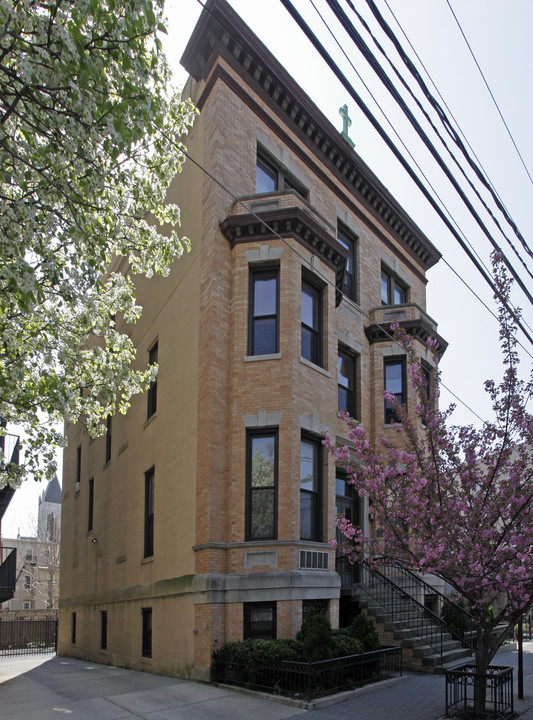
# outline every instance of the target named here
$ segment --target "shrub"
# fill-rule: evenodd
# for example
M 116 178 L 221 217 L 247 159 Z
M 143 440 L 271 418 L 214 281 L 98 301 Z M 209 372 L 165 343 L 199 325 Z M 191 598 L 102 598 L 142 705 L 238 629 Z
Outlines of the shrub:
M 330 622 L 324 614 L 311 610 L 304 620 L 300 629 L 297 634 L 296 639 L 301 644 L 302 654 L 302 659 L 307 662 L 314 662 L 327 659 L 334 657 L 335 647 L 334 637 Z
M 363 652 L 363 647 L 360 641 L 352 637 L 342 630 L 333 630 L 334 640 L 334 656 L 339 657 L 359 654 Z
M 353 619 L 351 623 L 346 629 L 347 634 L 360 642 L 363 648 L 363 652 L 370 652 L 382 649 L 381 645 L 374 621 L 365 614 L 361 613 Z

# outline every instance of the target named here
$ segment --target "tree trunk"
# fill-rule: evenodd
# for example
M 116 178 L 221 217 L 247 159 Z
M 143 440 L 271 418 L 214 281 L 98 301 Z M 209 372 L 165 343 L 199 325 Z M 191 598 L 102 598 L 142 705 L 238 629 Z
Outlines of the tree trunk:
M 475 655 L 476 673 L 474 680 L 474 711 L 479 714 L 484 713 L 486 701 L 487 670 L 494 654 L 492 646 L 492 637 L 491 628 L 477 628 L 477 639 Z

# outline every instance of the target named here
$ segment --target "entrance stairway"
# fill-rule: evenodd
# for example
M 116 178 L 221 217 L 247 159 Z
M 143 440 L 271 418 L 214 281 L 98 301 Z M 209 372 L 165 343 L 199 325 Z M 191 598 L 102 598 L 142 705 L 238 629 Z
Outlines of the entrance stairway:
M 402 645 L 404 649 L 404 667 L 411 670 L 436 673 L 444 671 L 471 658 L 473 641 L 471 632 L 450 632 L 441 616 L 444 607 L 453 605 L 454 614 L 464 614 L 465 620 L 464 624 L 468 629 L 470 617 L 467 612 L 455 604 L 422 579 L 395 563 L 372 563 L 371 567 L 366 561 L 361 567 L 357 584 L 352 585 L 352 600 L 357 602 L 363 611 L 374 619 L 383 645 Z

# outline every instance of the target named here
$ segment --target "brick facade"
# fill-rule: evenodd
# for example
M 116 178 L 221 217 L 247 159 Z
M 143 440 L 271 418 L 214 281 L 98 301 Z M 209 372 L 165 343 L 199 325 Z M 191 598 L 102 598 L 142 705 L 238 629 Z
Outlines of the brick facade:
M 223 0 L 209 0 L 211 15 L 204 11 L 182 60 L 192 77 L 185 89 L 202 110 L 187 140 L 188 151 L 221 185 L 188 162 L 169 190 L 169 199 L 182 207 L 183 231 L 192 239 L 192 252 L 175 263 L 169 278 L 138 282 L 138 296 L 145 315 L 132 332 L 142 364 L 157 339 L 159 368 L 157 413 L 146 422 L 146 397 L 135 398 L 127 415 L 114 418 L 112 460 L 103 464 L 105 439 L 90 441 L 80 426 L 67 429 L 69 443 L 64 462 L 60 653 L 208 680 L 212 651 L 227 641 L 242 639 L 247 603 L 275 603 L 277 636 L 293 638 L 301 625 L 304 600 L 325 600 L 334 626 L 339 620 L 340 581 L 328 540 L 335 536 L 335 465 L 321 453 L 320 536 L 312 541 L 300 539 L 300 448 L 302 436 L 320 441 L 325 431 L 341 438 L 347 432 L 337 410 L 337 361 L 339 344 L 351 351 L 357 362 L 356 387 L 358 418 L 375 437 L 391 431 L 383 425 L 383 358 L 394 352 L 391 341 L 365 332 L 389 310 L 398 317 L 437 328 L 425 312 L 426 270 L 439 259 L 438 253 L 359 158 Z M 247 540 L 247 433 L 263 430 L 277 431 L 277 531 L 275 539 Z M 279 268 L 279 352 L 261 356 L 249 355 L 250 311 L 249 285 L 251 268 Z M 301 319 L 302 277 L 315 283 L 321 298 L 322 358 L 319 366 L 301 358 Z M 305 199 L 292 189 L 256 195 L 256 170 L 258 148 L 309 193 Z M 341 295 L 347 252 L 336 240 L 339 221 L 356 237 L 356 302 Z M 154 555 L 143 558 L 144 472 L 154 467 Z M 381 266 L 398 276 L 408 289 L 408 304 L 382 308 L 380 293 Z M 152 607 L 152 658 L 141 657 L 141 608 Z M 328 569 L 300 567 L 301 549 L 329 555 Z M 95 479 L 95 527 L 86 533 L 87 483 Z M 110 639 L 105 652 L 98 648 L 98 617 L 107 608 Z M 69 632 L 72 612 L 83 626 L 73 645 Z M 81 446 L 82 476 L 79 490 L 75 488 L 77 446 Z M 215 22 L 218 12 L 232 29 L 229 42 Z M 275 233 L 264 226 L 268 217 Z

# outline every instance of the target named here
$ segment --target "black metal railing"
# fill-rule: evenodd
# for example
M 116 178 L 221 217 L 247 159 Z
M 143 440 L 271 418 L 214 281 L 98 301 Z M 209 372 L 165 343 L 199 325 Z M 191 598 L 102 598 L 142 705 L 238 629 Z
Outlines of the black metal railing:
M 336 572 L 341 576 L 341 587 L 346 587 L 351 586 L 360 582 L 360 567 L 359 563 L 351 563 L 346 556 L 337 556 L 335 560 L 335 566 Z
M 10 619 L 0 618 L 0 656 L 13 656 L 54 653 L 57 649 L 57 618 L 30 618 L 21 617 Z
M 446 716 L 454 716 L 471 720 L 498 720 L 512 716 L 514 712 L 513 697 L 513 667 L 495 666 L 489 667 L 486 675 L 482 673 L 477 673 L 475 665 L 466 664 L 461 667 L 446 671 Z M 478 696 L 478 708 L 475 707 L 475 696 Z M 479 693 L 482 697 L 480 703 Z M 479 689 L 481 685 L 481 694 Z
M 388 562 L 379 566 L 380 572 L 394 576 L 396 583 L 400 585 L 403 590 L 416 598 L 426 607 L 442 618 L 446 625 L 446 631 L 462 643 L 463 647 L 474 650 L 475 641 L 473 629 L 474 625 L 472 617 L 468 611 L 448 598 L 420 577 L 407 569 L 397 562 Z M 449 620 L 452 616 L 457 621 L 450 624 Z
M 14 596 L 16 585 L 16 577 L 17 549 L 10 547 L 4 546 L 0 548 L 0 603 L 10 599 Z
M 361 565 L 361 576 L 360 585 L 364 592 L 381 606 L 393 620 L 397 622 L 403 627 L 410 630 L 414 636 L 420 639 L 442 657 L 445 634 L 445 622 L 434 612 L 420 602 L 395 581 L 380 571 L 376 565 L 364 561 Z M 383 565 L 388 575 L 392 575 L 390 571 Z
M 310 663 L 293 661 L 275 661 L 253 664 L 220 659 L 215 656 L 212 667 L 212 678 L 213 682 L 230 684 L 281 695 L 295 697 L 308 701 L 316 698 L 359 687 L 367 684 L 402 674 L 402 647 L 394 647 L 383 650 Z

